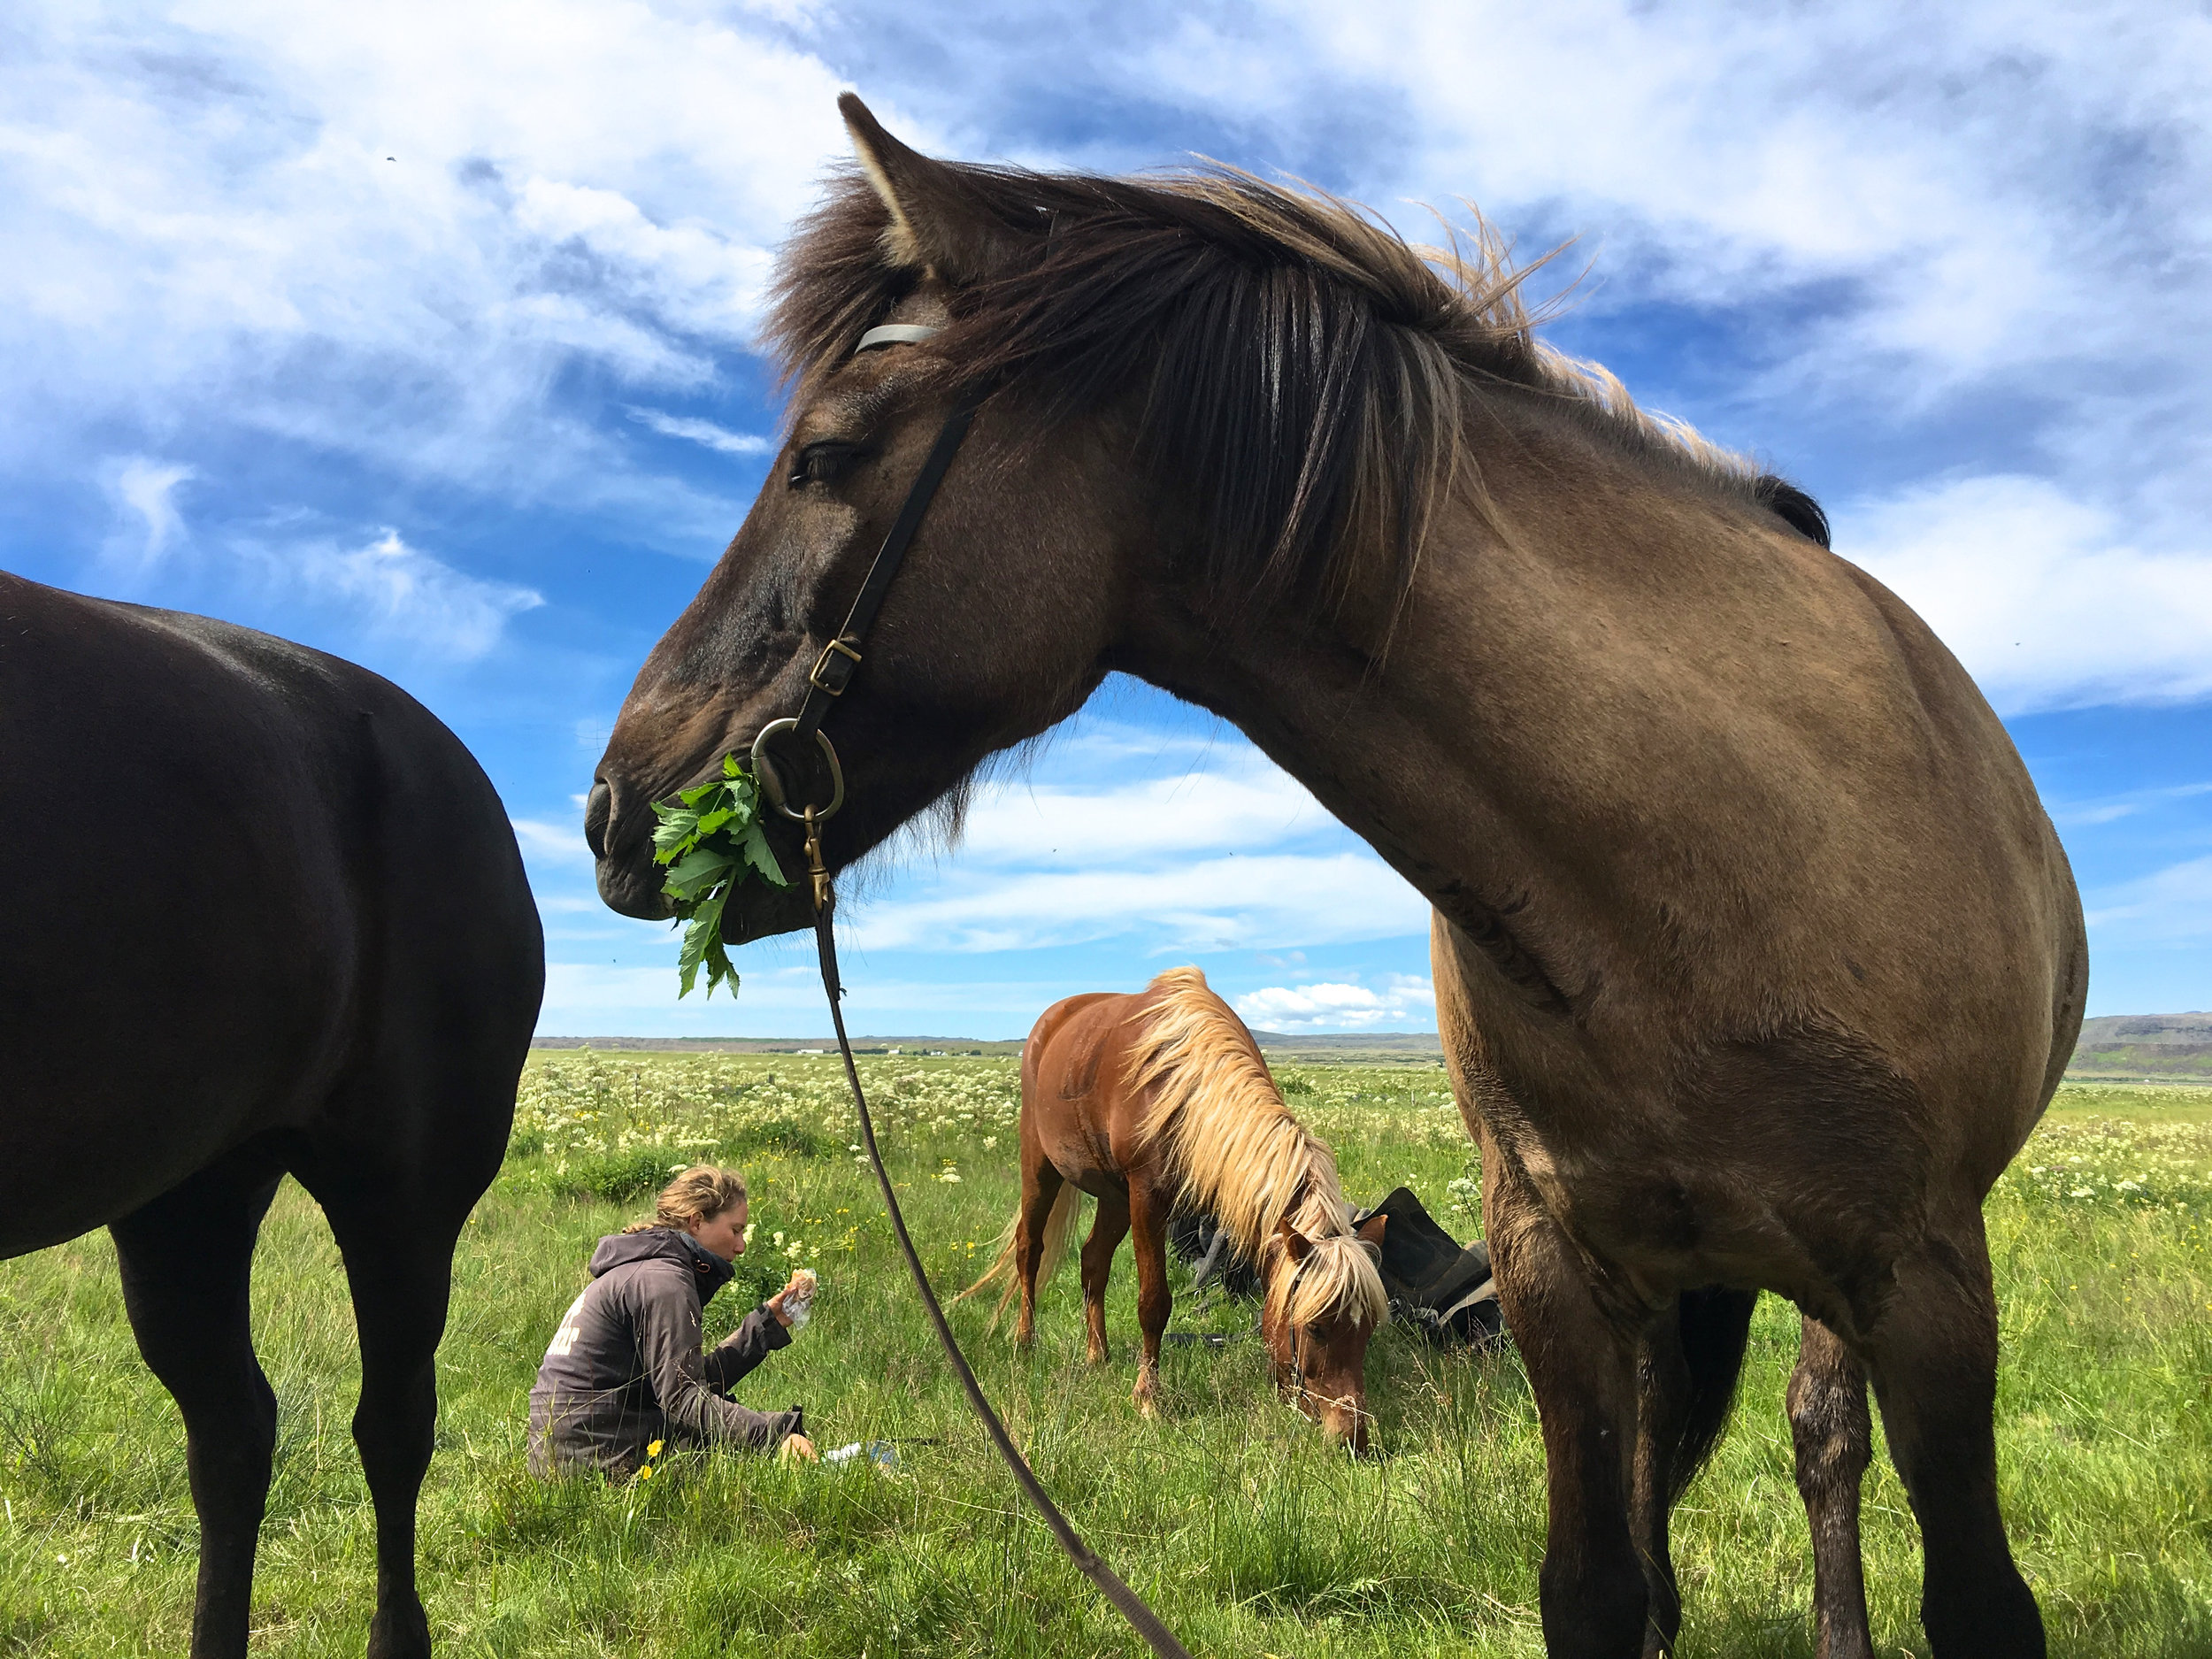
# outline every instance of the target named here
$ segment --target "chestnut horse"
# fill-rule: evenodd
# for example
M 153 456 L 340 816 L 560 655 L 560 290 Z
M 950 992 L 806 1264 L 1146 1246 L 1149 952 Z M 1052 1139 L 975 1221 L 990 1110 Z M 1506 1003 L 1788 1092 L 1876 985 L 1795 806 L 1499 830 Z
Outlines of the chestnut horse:
M 1724 1423 L 1756 1294 L 1786 1295 L 1805 1318 L 1791 1407 L 1825 1652 L 1866 1651 L 1856 1524 L 1870 1379 L 1924 1543 L 1923 1624 L 1938 1659 L 2043 1652 L 2040 1614 L 2013 1561 L 1999 1506 L 1993 1422 L 1999 1328 L 1980 1204 L 2056 1087 L 2079 1024 L 2088 973 L 2079 903 L 2062 849 L 2007 733 L 1959 664 L 1907 605 L 1829 549 L 1819 509 L 1786 484 L 1636 408 L 1612 378 L 1544 347 L 1495 245 L 1421 250 L 1347 205 L 1220 169 L 1133 180 L 948 164 L 908 150 L 849 97 L 843 106 L 860 157 L 782 258 L 772 339 L 796 387 L 783 455 L 722 561 L 642 666 L 600 764 L 585 817 L 603 897 L 626 914 L 664 916 L 649 808 L 793 711 L 938 435 L 956 411 L 977 411 L 829 721 L 850 795 L 821 843 L 840 870 L 935 804 L 954 819 L 976 768 L 1077 710 L 1109 672 L 1132 672 L 1233 721 L 1429 898 L 1440 1022 L 1461 1110 L 1481 1147 L 1486 1230 L 1548 1447 L 1549 1524 L 1540 1596 L 1552 1652 L 1614 1659 L 1671 1646 L 1681 1616 L 1666 1540 L 1669 1509 Z M 803 885 L 749 891 L 724 917 L 733 940 L 786 932 L 811 920 Z
M 196 1659 L 242 1659 L 248 1648 L 253 1567 L 278 1425 L 278 1404 L 253 1351 L 248 1284 L 259 1223 L 288 1171 L 319 1201 L 341 1248 L 358 1327 L 362 1384 L 352 1425 L 375 1512 L 378 1591 L 367 1648 L 373 1659 L 425 1659 L 431 1645 L 415 1577 L 416 1502 L 434 1446 L 435 1363 L 459 1229 L 501 1164 L 544 978 L 541 927 L 511 827 L 490 782 L 459 741 L 412 698 L 370 672 L 302 647 L 204 618 L 83 597 L 0 573 L 0 1258 L 109 1227 L 139 1352 L 178 1403 L 200 1534 L 191 1650 Z
M 1035 1292 L 1064 1257 L 1081 1191 L 1099 1201 L 1080 1261 L 1090 1363 L 1108 1361 L 1103 1304 L 1114 1251 L 1128 1235 L 1138 1272 L 1141 1352 L 1133 1397 L 1141 1413 L 1154 1415 L 1161 1341 L 1171 1312 L 1164 1246 L 1169 1220 L 1179 1209 L 1214 1215 L 1262 1273 L 1262 1332 L 1278 1387 L 1335 1440 L 1365 1450 L 1364 1363 L 1370 1339 L 1389 1314 L 1375 1258 L 1387 1217 L 1376 1217 L 1354 1233 L 1331 1149 L 1291 1116 L 1248 1028 L 1193 966 L 1163 972 L 1140 995 L 1085 995 L 1056 1002 L 1038 1019 L 1022 1052 L 1021 1205 L 994 1266 L 957 1300 L 1003 1281 L 1000 1309 L 1018 1291 L 1018 1346 L 1033 1343 Z

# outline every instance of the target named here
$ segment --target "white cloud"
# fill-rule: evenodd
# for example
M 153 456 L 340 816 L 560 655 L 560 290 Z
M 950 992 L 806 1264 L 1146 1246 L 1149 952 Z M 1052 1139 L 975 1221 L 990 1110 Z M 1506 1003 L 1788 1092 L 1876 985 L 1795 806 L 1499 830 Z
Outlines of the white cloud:
M 580 823 L 557 824 L 539 819 L 513 818 L 510 821 L 526 861 L 559 865 L 591 865 L 594 858 L 582 835 Z M 603 910 L 595 898 L 592 908 Z
M 732 432 L 705 419 L 674 416 L 654 409 L 633 406 L 628 411 L 631 419 L 664 435 L 686 440 L 724 453 L 755 457 L 772 453 L 776 447 L 772 440 L 761 435 Z
M 1051 755 L 1056 777 L 1094 775 L 1101 765 L 1147 759 L 1153 775 L 1094 783 L 1001 781 L 981 790 L 959 846 L 933 871 L 910 870 L 890 886 L 893 897 L 855 903 L 849 926 L 859 948 L 987 951 L 1123 939 L 1152 954 L 1245 948 L 1270 949 L 1426 933 L 1427 902 L 1241 736 L 1203 740 L 1142 738 L 1130 729 L 1103 723 L 1077 734 Z M 877 886 L 902 853 L 896 846 L 852 887 L 857 895 Z M 1190 769 L 1160 775 L 1162 759 Z
M 573 364 L 630 386 L 698 387 L 751 340 L 773 247 L 845 142 L 833 105 L 841 78 L 759 19 L 586 0 L 514 0 L 463 7 L 411 0 L 369 9 L 211 0 L 169 19 L 111 7 L 30 0 L 12 11 L 0 85 L 0 206 L 9 227 L 9 257 L 0 264 L 0 350 L 11 365 L 0 446 L 25 461 L 118 420 L 160 432 L 222 424 L 303 440 L 413 475 L 456 479 L 518 497 L 588 503 L 682 500 L 675 486 L 641 486 L 618 445 L 556 410 L 547 392 Z
M 986 787 L 970 813 L 960 847 L 963 858 L 1008 864 L 1055 864 L 1072 869 L 1157 861 L 1171 856 L 1225 850 L 1259 850 L 1337 828 L 1334 821 L 1302 786 L 1252 750 L 1218 757 L 1216 770 L 1177 772 L 1105 787 L 1010 782 Z
M 173 545 L 185 537 L 184 519 L 174 496 L 179 487 L 196 476 L 196 468 L 135 455 L 111 464 L 107 485 L 118 505 L 135 520 L 130 537 L 110 542 L 111 556 L 134 575 L 144 575 L 162 562 Z
M 1836 548 L 1897 591 L 1953 649 L 2000 711 L 2009 713 L 2108 702 L 2191 700 L 2212 694 L 2212 547 L 2156 550 L 2134 544 L 2111 512 L 2074 497 L 2049 480 L 2022 476 L 1971 477 L 1914 490 L 1838 513 Z
M 1358 983 L 1322 981 L 1300 986 L 1267 987 L 1236 998 L 1238 1014 L 1254 1029 L 1288 1033 L 1433 1028 L 1435 1019 L 1433 987 L 1428 979 L 1421 976 L 1390 975 L 1380 991 Z
M 1425 900 L 1371 852 L 1317 856 L 1261 855 L 1187 861 L 1174 856 L 1149 868 L 997 874 L 958 869 L 918 894 L 859 909 L 851 931 L 860 948 L 981 951 L 1077 943 L 1140 934 L 1157 951 L 1189 952 L 1239 948 L 1271 949 L 1401 936 L 1426 932 L 1429 910 Z
M 311 603 L 342 607 L 366 636 L 396 642 L 424 657 L 460 662 L 480 657 L 497 645 L 510 617 L 543 604 L 542 595 L 529 588 L 474 578 L 405 543 L 396 531 L 389 530 L 359 548 L 345 548 L 328 541 L 302 541 L 279 547 L 242 542 L 239 550 L 257 565 L 270 586 Z

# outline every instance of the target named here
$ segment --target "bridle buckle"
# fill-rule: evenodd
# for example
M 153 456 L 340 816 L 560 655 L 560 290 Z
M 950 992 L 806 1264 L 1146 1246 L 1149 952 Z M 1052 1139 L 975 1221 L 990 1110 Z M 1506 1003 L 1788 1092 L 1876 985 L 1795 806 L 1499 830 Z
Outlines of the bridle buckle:
M 841 696 L 862 661 L 862 655 L 847 637 L 840 636 L 827 641 L 807 677 L 809 685 L 832 697 Z

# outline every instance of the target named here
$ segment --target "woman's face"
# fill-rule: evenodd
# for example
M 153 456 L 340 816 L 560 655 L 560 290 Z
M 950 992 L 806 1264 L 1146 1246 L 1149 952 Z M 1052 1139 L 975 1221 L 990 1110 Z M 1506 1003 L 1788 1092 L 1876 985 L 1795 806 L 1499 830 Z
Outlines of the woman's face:
M 733 1206 L 715 1216 L 691 1225 L 687 1230 L 702 1247 L 726 1262 L 733 1261 L 745 1248 L 743 1234 L 747 1224 L 749 1205 L 741 1199 Z

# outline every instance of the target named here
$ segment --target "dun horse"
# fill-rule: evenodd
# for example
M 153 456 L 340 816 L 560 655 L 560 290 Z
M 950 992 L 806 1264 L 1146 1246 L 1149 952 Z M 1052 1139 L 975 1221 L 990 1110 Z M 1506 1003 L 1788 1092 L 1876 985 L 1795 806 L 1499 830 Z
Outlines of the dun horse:
M 1262 1331 L 1278 1386 L 1335 1440 L 1365 1449 L 1364 1361 L 1371 1337 L 1389 1315 L 1375 1259 L 1385 1217 L 1352 1231 L 1331 1150 L 1292 1117 L 1247 1028 L 1194 967 L 1164 972 L 1139 995 L 1090 994 L 1058 1002 L 1040 1017 L 1023 1050 L 1019 1208 L 995 1264 L 963 1297 L 1003 1281 L 1000 1307 L 1018 1292 L 1018 1345 L 1033 1342 L 1035 1292 L 1064 1258 L 1081 1191 L 1098 1202 L 1080 1263 L 1090 1363 L 1108 1360 L 1103 1303 L 1115 1250 L 1129 1236 L 1138 1274 L 1141 1354 L 1133 1397 L 1149 1417 L 1158 1392 L 1158 1353 L 1171 1310 L 1164 1248 L 1169 1220 L 1179 1207 L 1215 1215 L 1263 1279 Z
M 2048 1101 L 2078 1027 L 2088 972 L 2078 902 L 2062 849 L 2005 731 L 1951 654 L 1895 595 L 1829 550 L 1819 509 L 1785 484 L 1637 410 L 1611 378 L 1543 347 L 1495 246 L 1422 251 L 1345 205 L 1222 170 L 1132 180 L 956 165 L 917 155 L 846 100 L 859 160 L 784 256 L 772 334 L 796 389 L 782 456 L 721 563 L 643 666 L 601 763 L 585 818 L 604 898 L 628 914 L 663 916 L 648 809 L 795 710 L 910 486 L 955 411 L 977 411 L 830 722 L 849 796 L 822 840 L 834 871 L 935 804 L 954 819 L 977 766 L 1074 711 L 1110 672 L 1133 673 L 1232 720 L 1430 899 L 1440 1020 L 1460 1106 L 1483 1151 L 1485 1226 L 1548 1446 L 1549 1529 L 1540 1591 L 1555 1654 L 1629 1656 L 1671 1645 L 1679 1622 L 1668 1511 L 1725 1420 L 1757 1292 L 1789 1297 L 1806 1321 L 1791 1402 L 1826 1653 L 1867 1651 L 1855 1526 L 1870 1378 L 1924 1542 L 1923 1621 L 1937 1656 L 2040 1655 L 2043 1628 L 2001 1525 L 1993 1431 L 1999 1333 L 1980 1202 Z M 757 938 L 810 921 L 803 884 L 733 904 L 725 931 Z
M 0 1257 L 109 1226 L 140 1353 L 179 1404 L 201 1540 L 191 1647 L 196 1659 L 242 1659 L 279 1413 L 250 1337 L 249 1274 L 258 1225 L 288 1170 L 319 1201 L 342 1248 L 358 1327 L 363 1381 L 353 1427 L 375 1509 L 379 1589 L 367 1649 L 373 1659 L 422 1659 L 430 1647 L 414 1566 L 416 1498 L 431 1455 L 435 1411 L 434 1356 L 446 1318 L 452 1253 L 462 1223 L 499 1166 L 543 981 L 540 925 L 505 812 L 484 774 L 454 735 L 404 693 L 365 670 L 267 636 L 201 618 L 85 598 L 0 574 Z

